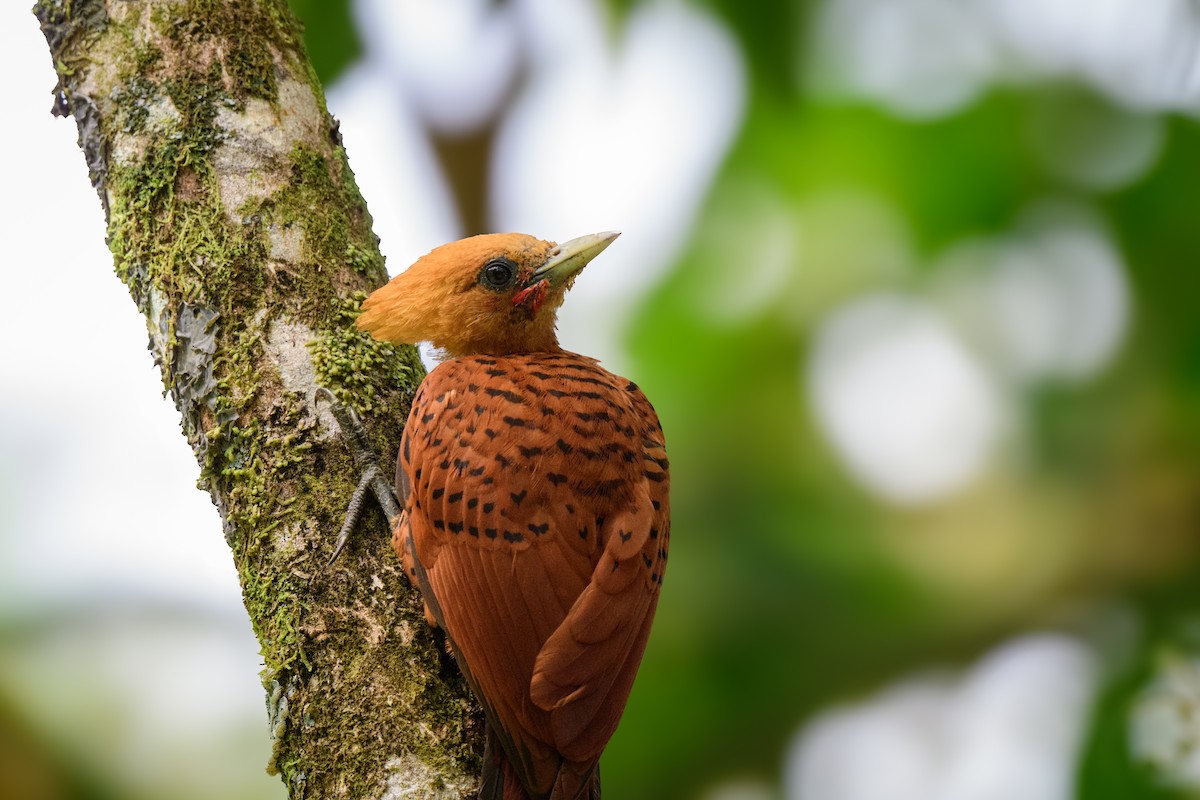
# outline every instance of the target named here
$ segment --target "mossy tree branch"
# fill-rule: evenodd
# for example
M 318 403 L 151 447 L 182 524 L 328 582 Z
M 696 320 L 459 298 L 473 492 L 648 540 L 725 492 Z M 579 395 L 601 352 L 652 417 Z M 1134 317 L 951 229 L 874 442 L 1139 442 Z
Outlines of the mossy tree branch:
M 334 567 L 325 565 L 358 475 L 330 420 L 314 403 L 319 383 L 368 416 L 379 452 L 393 453 L 421 367 L 412 349 L 380 345 L 351 326 L 363 296 L 387 278 L 368 214 L 285 0 L 41 0 L 35 8 L 59 74 L 54 111 L 75 116 L 91 177 L 105 210 L 115 267 L 147 321 L 151 348 L 203 471 L 201 481 L 220 510 L 251 620 L 263 646 L 273 762 L 293 797 L 468 797 L 475 787 L 482 733 L 480 716 L 457 673 L 425 625 L 419 603 L 391 554 L 381 515 L 373 514 Z

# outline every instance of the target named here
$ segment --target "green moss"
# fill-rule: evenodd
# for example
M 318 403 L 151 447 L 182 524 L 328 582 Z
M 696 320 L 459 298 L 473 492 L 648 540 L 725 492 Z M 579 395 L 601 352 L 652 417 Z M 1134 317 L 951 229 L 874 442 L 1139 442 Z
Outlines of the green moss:
M 377 409 L 377 401 L 398 386 L 416 383 L 413 377 L 421 375 L 421 366 L 412 348 L 399 348 L 380 341 L 356 329 L 353 324 L 361 309 L 361 304 L 367 294 L 357 291 L 350 299 L 338 302 L 334 326 L 307 344 L 319 384 L 331 390 L 338 399 L 360 413 L 369 413 Z
M 292 180 L 288 189 L 275 199 L 288 218 L 297 214 L 307 217 L 312 224 L 305 226 L 303 259 L 317 266 L 343 262 L 351 246 L 351 222 L 344 202 L 329 204 L 328 198 L 339 194 L 325 156 L 306 147 L 296 147 L 291 154 L 291 165 Z
M 264 560 L 274 555 L 277 549 L 270 540 L 281 526 L 298 526 L 305 517 L 304 509 L 280 491 L 289 471 L 300 468 L 311 445 L 297 406 L 282 409 L 279 429 L 292 431 L 282 436 L 271 435 L 256 418 L 245 424 L 218 425 L 205 432 L 207 460 L 202 470 L 201 483 L 226 498 L 225 519 L 228 540 L 242 584 L 243 597 L 263 650 L 264 680 L 284 674 L 290 669 L 311 667 L 298 626 L 308 606 L 303 584 L 288 572 L 265 568 Z
M 125 40 L 131 53 L 130 68 L 125 70 L 121 82 L 110 92 L 110 98 L 116 104 L 113 116 L 113 127 L 125 134 L 142 134 L 149 117 L 150 108 L 162 95 L 154 76 L 162 61 L 162 52 L 155 46 L 138 41 L 134 32 L 121 23 L 113 22 L 113 26 Z
M 219 81 L 220 65 L 214 65 L 203 78 L 169 79 L 159 88 L 140 75 L 132 75 L 114 94 L 123 98 L 124 120 L 134 126 L 144 123 L 144 105 L 140 114 L 135 98 L 155 96 L 161 87 L 180 116 L 167 130 L 153 132 L 143 158 L 131 164 L 111 163 L 108 178 L 110 193 L 109 243 L 117 272 L 142 306 L 147 295 L 146 285 L 160 286 L 167 295 L 178 295 L 187 302 L 204 301 L 228 313 L 235 304 L 223 300 L 232 279 L 250 277 L 253 288 L 261 288 L 261 265 L 266 248 L 261 231 L 251 226 L 233 226 L 221 208 L 216 178 L 209 157 L 226 136 L 215 121 L 218 105 L 229 100 Z
M 150 44 L 139 42 L 135 39 L 131 42 L 134 72 L 134 77 L 147 77 L 161 64 L 162 56 L 162 50 Z
M 376 276 L 380 273 L 385 271 L 383 258 L 377 247 L 365 248 L 352 242 L 346 246 L 345 263 L 361 274 L 371 276 Z
M 285 2 L 249 2 L 245 0 L 188 0 L 182 4 L 168 4 L 154 9 L 153 19 L 160 33 L 183 47 L 217 41 L 222 46 L 223 78 L 230 95 L 240 104 L 250 97 L 258 97 L 275 104 L 278 90 L 275 59 L 285 60 L 289 70 L 301 74 L 308 60 L 303 58 L 303 44 L 297 34 L 298 26 Z M 282 52 L 276 48 L 283 44 Z
M 482 739 L 483 715 L 473 714 L 463 700 L 469 694 L 464 679 L 448 658 L 439 661 L 442 644 L 431 629 L 424 624 L 420 601 L 415 599 L 399 610 L 412 626 L 415 638 L 410 644 L 394 639 L 385 646 L 369 653 L 342 650 L 351 656 L 344 664 L 346 687 L 371 687 L 379 685 L 377 676 L 385 675 L 395 681 L 388 685 L 388 697 L 421 719 L 426 735 L 409 736 L 395 748 L 400 752 L 409 752 L 434 770 L 450 774 L 477 775 L 482 767 L 478 744 Z M 348 791 L 345 796 L 365 797 L 378 795 L 372 754 L 355 751 L 342 754 L 347 766 L 345 775 L 360 776 L 365 783 L 357 791 Z M 324 721 L 329 725 L 324 736 L 330 741 L 348 741 L 353 739 L 360 720 L 348 717 Z
M 286 287 L 302 301 L 297 314 L 318 329 L 329 330 L 352 322 L 352 316 L 345 316 L 343 304 L 327 302 L 329 297 L 341 294 L 345 290 L 331 281 L 345 265 L 376 283 L 384 282 L 387 276 L 371 225 L 371 219 L 343 156 L 332 159 L 307 147 L 297 146 L 289 155 L 289 179 L 287 184 L 265 200 L 250 200 L 237 210 L 241 219 L 255 222 L 261 230 L 282 237 L 296 229 L 302 236 L 298 262 L 276 276 L 276 280 L 299 285 Z M 332 341 L 326 349 L 336 351 L 344 349 Z
M 207 487 L 226 497 L 225 519 L 227 535 L 243 590 L 243 598 L 260 645 L 264 663 L 262 677 L 265 686 L 272 681 L 286 682 L 313 669 L 301 627 L 313 599 L 304 578 L 266 562 L 279 556 L 279 538 L 299 536 L 301 528 L 316 512 L 299 498 L 322 497 L 311 492 L 282 492 L 282 488 L 304 476 L 311 444 L 299 404 L 284 404 L 277 430 L 292 431 L 283 435 L 273 435 L 255 420 L 246 425 L 219 426 L 208 432 L 209 459 L 201 479 Z M 286 707 L 278 723 L 279 735 L 275 745 L 280 747 L 287 722 Z M 325 480 L 326 492 L 334 481 Z
M 56 114 L 65 115 L 72 112 L 67 99 L 66 83 L 79 71 L 88 68 L 87 52 L 89 48 L 86 43 L 95 40 L 107 27 L 109 20 L 106 8 L 101 0 L 38 0 L 32 9 L 39 21 L 41 29 L 47 41 L 58 77 L 58 82 L 54 89 Z M 80 126 L 81 143 L 85 133 Z
M 232 333 L 233 341 L 218 354 L 213 363 L 213 372 L 217 377 L 217 398 L 212 409 L 218 422 L 234 419 L 244 410 L 249 408 L 257 398 L 263 382 L 263 377 L 259 368 L 263 355 L 261 335 L 256 329 L 243 328 Z
M 142 132 L 149 116 L 149 107 L 159 97 L 157 84 L 140 75 L 136 75 L 113 91 L 112 98 L 117 103 L 117 112 L 114 116 L 114 126 L 123 133 L 137 134 Z
M 65 51 L 82 51 L 86 49 L 81 46 L 77 38 L 94 35 L 103 31 L 109 20 L 108 15 L 102 0 L 38 0 L 34 5 L 32 11 L 39 20 L 53 54 L 56 59 Z
M 378 251 L 378 241 L 371 228 L 371 219 L 344 157 L 333 161 L 310 148 L 298 146 L 290 153 L 290 184 L 271 199 L 269 213 L 275 225 L 301 223 L 304 234 L 302 258 L 305 263 L 314 266 L 314 275 L 328 275 L 333 265 L 348 264 L 377 283 L 387 279 L 383 260 Z
M 217 496 L 227 498 L 224 513 L 227 535 L 243 590 L 243 597 L 262 648 L 264 662 L 263 683 L 287 675 L 291 670 L 311 668 L 300 627 L 309 602 L 303 581 L 289 572 L 267 567 L 266 561 L 278 554 L 278 545 L 270 539 L 281 534 L 280 527 L 297 528 L 314 513 L 296 500 L 295 490 L 285 492 L 282 487 L 306 475 L 311 426 L 297 397 L 284 394 L 274 403 L 270 429 L 247 411 L 263 401 L 259 395 L 265 380 L 258 365 L 264 363 L 261 338 L 254 328 L 226 331 L 227 339 L 212 367 L 219 378 L 213 406 L 215 424 L 204 432 L 205 443 L 201 482 Z M 321 497 L 307 492 L 306 497 Z

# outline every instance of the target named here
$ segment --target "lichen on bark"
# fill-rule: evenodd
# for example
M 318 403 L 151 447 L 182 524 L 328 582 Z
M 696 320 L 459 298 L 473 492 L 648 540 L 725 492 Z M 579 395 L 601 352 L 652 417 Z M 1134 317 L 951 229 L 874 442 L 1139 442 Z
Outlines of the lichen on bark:
M 417 787 L 410 796 L 469 796 L 478 774 L 482 719 L 457 672 L 423 621 L 420 604 L 389 551 L 382 515 L 372 513 L 338 563 L 326 565 L 343 510 L 357 480 L 352 461 L 314 401 L 317 383 L 325 383 L 346 403 L 366 414 L 379 451 L 393 454 L 421 368 L 412 349 L 380 345 L 352 328 L 362 298 L 387 278 L 376 239 L 318 82 L 305 56 L 298 26 L 283 0 L 43 0 L 35 7 L 59 75 L 54 111 L 75 116 L 93 184 L 105 209 L 115 269 L 147 321 L 151 348 L 203 471 L 200 482 L 219 507 L 251 620 L 262 647 L 273 763 L 294 797 L 396 797 L 396 786 Z

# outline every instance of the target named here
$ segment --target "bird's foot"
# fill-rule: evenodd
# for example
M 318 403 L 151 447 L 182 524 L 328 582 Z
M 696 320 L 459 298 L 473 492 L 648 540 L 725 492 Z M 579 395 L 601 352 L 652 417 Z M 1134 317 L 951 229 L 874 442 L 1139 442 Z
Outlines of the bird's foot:
M 403 511 L 389 483 L 378 465 L 378 456 L 368 438 L 364 427 L 355 412 L 340 402 L 331 391 L 323 387 L 318 387 L 316 397 L 327 401 L 357 466 L 362 470 L 361 478 L 351 497 L 343 524 L 339 532 L 328 563 L 332 563 L 343 549 L 365 508 L 368 490 L 373 492 L 385 515 L 391 529 L 395 528 Z

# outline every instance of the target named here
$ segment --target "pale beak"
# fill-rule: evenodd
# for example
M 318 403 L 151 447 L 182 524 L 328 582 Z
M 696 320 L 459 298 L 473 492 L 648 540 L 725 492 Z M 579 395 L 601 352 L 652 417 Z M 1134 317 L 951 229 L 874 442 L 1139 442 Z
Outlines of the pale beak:
M 560 286 L 577 273 L 619 236 L 619 232 L 610 231 L 578 237 L 559 245 L 552 251 L 550 258 L 533 272 L 530 281 L 535 282 L 545 279 L 554 287 Z

